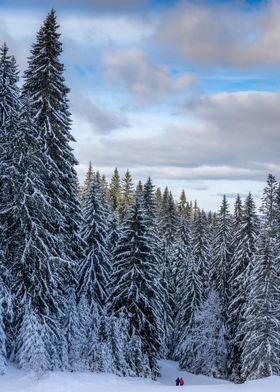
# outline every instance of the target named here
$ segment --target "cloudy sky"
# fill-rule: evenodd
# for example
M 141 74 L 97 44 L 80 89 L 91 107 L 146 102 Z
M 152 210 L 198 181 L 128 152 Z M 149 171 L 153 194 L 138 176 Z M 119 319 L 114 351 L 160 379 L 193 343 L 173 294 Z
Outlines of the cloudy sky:
M 71 90 L 70 100 L 73 117 L 73 133 L 77 141 L 74 147 L 80 164 L 77 169 L 82 181 L 89 161 L 109 177 L 116 165 L 123 172 L 129 167 L 135 179 L 144 179 L 150 174 L 158 186 L 168 185 L 177 197 L 184 187 L 189 198 L 196 199 L 206 209 L 217 209 L 223 192 L 231 198 L 238 192 L 244 196 L 250 189 L 259 202 L 268 171 L 280 177 L 280 94 L 279 87 L 280 65 L 280 0 L 199 1 L 151 0 L 47 0 L 0 0 L 0 42 L 6 41 L 23 72 L 31 43 L 51 6 L 56 8 L 64 47 L 63 60 L 66 67 L 66 81 Z

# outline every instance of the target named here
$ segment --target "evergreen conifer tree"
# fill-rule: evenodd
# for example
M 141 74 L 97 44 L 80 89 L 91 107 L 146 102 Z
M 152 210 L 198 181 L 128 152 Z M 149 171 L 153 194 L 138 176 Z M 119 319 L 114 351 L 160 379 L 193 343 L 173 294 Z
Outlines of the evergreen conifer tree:
M 232 237 L 232 223 L 227 200 L 225 195 L 222 201 L 219 213 L 217 217 L 217 223 L 215 231 L 212 253 L 212 258 L 210 268 L 210 276 L 211 286 L 213 290 L 217 291 L 224 306 L 224 310 L 226 311 L 228 300 L 228 280 L 229 268 L 232 255 L 231 245 Z
M 86 369 L 85 357 L 83 352 L 84 348 L 85 341 L 88 336 L 87 332 L 84 327 L 83 320 L 81 320 L 81 317 L 87 317 L 86 309 L 82 309 L 82 307 L 78 307 L 77 304 L 75 291 L 73 288 L 69 290 L 69 297 L 67 306 L 63 320 L 62 331 L 62 368 L 69 371 L 82 371 Z M 84 315 L 79 313 L 79 309 L 86 313 Z
M 159 223 L 157 217 L 157 207 L 158 209 L 154 186 L 150 177 L 149 177 L 144 185 L 143 189 L 144 205 L 147 223 L 154 234 L 154 252 L 158 257 L 158 264 L 159 271 L 160 284 L 162 288 L 162 292 L 160 297 L 161 303 L 159 310 L 161 314 L 160 319 L 162 322 L 162 326 L 164 330 L 164 334 L 162 337 L 162 355 L 165 356 L 168 350 L 169 340 L 169 327 L 172 323 L 170 318 L 171 316 L 171 310 L 169 306 L 168 295 L 168 286 L 167 282 L 163 279 L 164 271 L 163 258 L 161 246 L 162 243 L 159 236 Z
M 47 352 L 45 342 L 45 328 L 46 328 L 37 312 L 32 311 L 28 305 L 26 305 L 22 322 L 17 339 L 17 360 L 19 364 L 23 369 L 32 371 L 36 374 L 38 378 L 47 370 L 52 370 L 50 354 Z
M 252 266 L 256 251 L 256 244 L 258 236 L 259 227 L 259 223 L 253 199 L 250 193 L 245 201 L 244 207 L 241 217 L 241 203 L 240 198 L 237 198 L 235 207 L 234 224 L 235 231 L 234 231 L 232 243 L 233 254 L 229 278 L 229 293 L 228 316 L 227 324 L 230 342 L 229 348 L 230 350 L 228 367 L 231 379 L 237 383 L 240 379 L 241 360 L 242 350 L 244 344 L 242 332 L 246 307 L 247 284 L 252 270 Z
M 18 80 L 19 80 L 17 66 L 14 57 L 9 54 L 7 45 L 5 43 L 0 49 L 0 275 L 1 321 L 1 350 L 3 354 L 0 366 L 3 372 L 5 360 L 6 351 L 9 353 L 14 337 L 11 317 L 13 313 L 13 306 L 11 284 L 11 264 L 12 260 L 8 257 L 9 253 L 7 252 L 8 244 L 8 240 L 11 236 L 10 225 L 8 218 L 7 210 L 11 207 L 12 190 L 14 189 L 14 179 L 11 173 L 13 149 L 13 145 L 12 141 L 17 130 L 19 119 L 20 106 Z M 2 328 L 5 323 L 7 328 Z
M 155 193 L 157 205 L 157 215 L 159 218 L 160 214 L 162 201 L 162 196 L 161 189 L 159 188 L 157 188 Z
M 277 204 L 277 194 L 279 185 L 276 180 L 275 176 L 269 173 L 267 180 L 267 184 L 264 190 L 262 201 L 261 211 L 263 215 L 263 221 L 266 228 L 270 230 L 273 237 L 275 234 L 276 228 Z
M 78 285 L 78 296 L 86 295 L 90 307 L 97 302 L 100 312 L 102 312 L 107 301 L 108 297 L 108 289 L 110 269 L 111 265 L 110 260 L 110 255 L 107 241 L 108 233 L 108 212 L 105 200 L 103 196 L 100 183 L 94 178 L 90 189 L 87 194 L 83 211 L 83 224 L 81 230 L 81 236 L 86 245 L 84 251 L 85 255 L 79 266 Z
M 146 209 L 147 218 L 150 223 L 151 226 L 156 230 L 158 230 L 157 221 L 157 201 L 156 197 L 155 188 L 150 177 L 149 177 L 144 185 L 144 194 L 143 192 L 144 197 L 145 211 Z
M 5 43 L 0 49 L 0 198 L 1 208 L 5 209 L 5 205 L 8 201 L 7 199 L 10 192 L 10 179 L 8 179 L 6 174 L 7 168 L 11 163 L 12 146 L 11 139 L 18 125 L 19 113 L 20 109 L 19 90 L 18 83 L 19 79 L 17 66 L 13 56 L 9 55 L 7 46 Z
M 1 288 L 0 289 L 0 293 L 1 297 L 0 304 L 0 375 L 1 375 L 5 374 L 7 362 L 6 353 L 6 336 L 4 324 L 4 320 L 3 301 L 3 294 Z
M 184 210 L 187 206 L 187 201 L 185 191 L 183 190 L 180 196 L 179 209 L 180 210 Z
M 191 243 L 192 251 L 192 256 L 198 272 L 201 278 L 202 286 L 203 298 L 205 299 L 210 284 L 209 279 L 210 261 L 211 253 L 210 255 L 209 233 L 209 229 L 207 223 L 207 219 L 205 211 L 197 211 L 194 217 L 192 239 L 192 245 Z
M 111 207 L 114 212 L 119 213 L 121 206 L 121 187 L 120 176 L 117 168 L 115 168 L 114 173 L 112 177 L 109 189 L 109 200 Z
M 191 225 L 186 209 L 181 209 L 180 211 L 178 228 L 176 234 L 176 239 L 174 247 L 174 267 L 175 293 L 175 300 L 174 317 L 175 321 L 171 347 L 171 354 L 173 357 L 176 350 L 178 357 L 178 346 L 179 336 L 182 334 L 181 323 L 184 311 L 183 309 L 185 304 L 184 301 L 187 294 L 185 290 L 186 288 L 186 279 L 188 275 L 190 259 L 191 259 L 191 245 L 192 241 L 191 234 Z
M 280 350 L 280 343 L 279 295 L 280 279 L 278 267 L 279 260 L 274 259 L 273 245 L 273 241 L 268 230 L 262 229 L 257 245 L 257 250 L 255 259 L 248 286 L 248 298 L 246 302 L 245 321 L 242 327 L 242 332 L 244 336 L 243 343 L 241 370 L 241 380 L 252 379 L 256 379 L 270 376 L 274 374 L 279 374 L 280 370 L 279 362 Z
M 91 186 L 93 179 L 94 174 L 92 164 L 92 163 L 90 160 L 88 170 L 86 174 L 85 180 L 79 195 L 82 209 L 85 203 L 86 197 L 91 187 Z
M 133 182 L 132 177 L 128 169 L 126 170 L 125 176 L 122 181 L 121 192 L 121 198 L 119 211 L 121 220 L 123 219 L 128 208 L 131 203 L 132 203 L 134 195 Z
M 141 344 L 144 354 L 148 355 L 150 368 L 154 378 L 158 375 L 157 361 L 161 345 L 160 341 L 161 337 L 159 314 L 161 289 L 159 282 L 158 265 L 158 257 L 154 251 L 154 244 L 155 238 L 148 224 L 147 218 L 144 207 L 144 201 L 142 192 L 138 191 L 136 194 L 135 200 L 129 208 L 123 223 L 121 236 L 115 251 L 111 284 L 112 291 L 109 303 L 109 310 L 111 314 L 116 316 L 123 314 L 128 320 L 128 332 L 130 337 L 132 336 L 134 329 L 141 340 Z
M 226 375 L 226 368 L 227 348 L 225 322 L 222 312 L 222 305 L 219 296 L 216 292 L 210 291 L 207 299 L 204 303 L 199 311 L 195 314 L 193 326 L 186 342 L 186 352 L 187 354 L 180 363 L 181 367 L 185 368 L 195 374 L 202 374 L 218 378 L 224 378 Z
M 280 305 L 280 282 L 279 265 L 280 259 L 277 247 L 277 193 L 278 185 L 274 176 L 269 174 L 266 187 L 264 190 L 263 201 L 261 209 L 263 215 L 261 232 L 256 247 L 256 253 L 247 283 L 246 309 L 244 315 L 245 320 L 240 333 L 244 336 L 243 343 L 241 360 L 241 379 L 245 380 L 265 377 L 275 374 L 279 374 L 280 370 L 279 356 L 280 354 L 280 335 L 279 331 L 280 321 L 279 315 Z
M 68 96 L 69 90 L 66 86 L 63 74 L 64 66 L 61 62 L 62 46 L 60 39 L 59 27 L 57 23 L 55 11 L 52 9 L 45 20 L 37 35 L 35 43 L 32 45 L 31 54 L 28 60 L 28 67 L 24 74 L 23 96 L 29 101 L 31 119 L 36 130 L 40 145 L 42 161 L 46 169 L 44 179 L 46 196 L 50 203 L 60 214 L 58 221 L 53 227 L 53 236 L 61 236 L 61 245 L 69 263 L 63 264 L 65 280 L 64 284 L 66 288 L 72 285 L 75 279 L 77 261 L 81 255 L 81 244 L 79 236 L 79 228 L 81 216 L 77 194 L 77 176 L 74 167 L 77 163 L 69 143 L 75 141 L 70 132 L 71 122 L 70 118 Z
M 178 216 L 174 200 L 171 192 L 166 187 L 162 198 L 161 209 L 159 219 L 159 226 L 161 243 L 163 268 L 162 269 L 162 280 L 166 286 L 167 291 L 167 295 L 164 300 L 170 312 L 170 325 L 167 325 L 168 336 L 167 339 L 169 342 L 169 350 L 171 350 L 173 326 L 175 314 L 176 288 L 175 284 L 176 279 L 175 274 L 176 269 L 175 246 L 176 233 L 178 220 Z
M 2 215 L 4 220 L 8 223 L 6 256 L 10 262 L 10 270 L 13 277 L 11 281 L 11 288 L 14 294 L 15 302 L 15 316 L 13 328 L 16 336 L 21 329 L 22 339 L 26 337 L 22 321 L 27 315 L 23 314 L 23 310 L 34 316 L 33 328 L 44 328 L 44 333 L 38 330 L 38 334 L 42 337 L 44 346 L 42 350 L 46 352 L 49 357 L 55 360 L 59 355 L 58 341 L 60 334 L 60 319 L 65 307 L 64 288 L 64 266 L 68 261 L 65 254 L 61 236 L 54 236 L 53 229 L 61 219 L 61 214 L 48 200 L 45 181 L 47 169 L 44 164 L 40 145 L 41 141 L 37 136 L 37 129 L 33 126 L 27 102 L 23 107 L 19 125 L 12 142 L 13 146 L 12 164 L 8 175 L 13 178 L 13 187 L 9 204 Z M 55 363 L 49 362 L 43 366 L 47 368 L 53 368 Z M 29 354 L 26 352 L 26 360 Z
M 194 258 L 190 254 L 185 270 L 185 274 L 182 286 L 180 290 L 181 297 L 179 301 L 178 311 L 175 322 L 174 341 L 175 341 L 174 358 L 179 359 L 181 364 L 182 364 L 189 353 L 186 350 L 186 343 L 189 338 L 191 330 L 193 326 L 195 314 L 200 308 L 203 301 L 203 290 L 202 281 L 198 266 L 195 263 Z

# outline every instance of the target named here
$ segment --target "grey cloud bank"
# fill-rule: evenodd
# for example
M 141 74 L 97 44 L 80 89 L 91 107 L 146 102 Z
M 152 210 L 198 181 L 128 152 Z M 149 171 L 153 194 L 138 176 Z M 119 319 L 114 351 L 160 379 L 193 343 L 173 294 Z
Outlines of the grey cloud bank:
M 177 93 L 186 88 L 196 81 L 195 76 L 188 72 L 182 73 L 176 78 L 173 77 L 168 67 L 162 64 L 154 64 L 147 54 L 142 50 L 134 48 L 124 50 L 107 52 L 104 56 L 104 62 L 106 67 L 106 74 L 108 79 L 114 82 L 118 82 L 129 91 L 132 95 L 136 97 L 142 102 L 154 100 L 159 100 L 163 97 L 168 95 Z
M 96 165 L 107 166 L 118 165 L 122 167 L 127 166 L 136 168 L 142 165 L 150 166 L 157 177 L 184 179 L 185 178 L 210 179 L 252 179 L 262 181 L 270 169 L 276 174 L 280 174 L 279 140 L 279 132 L 280 116 L 279 111 L 280 97 L 278 93 L 269 93 L 243 92 L 241 93 L 224 93 L 209 97 L 187 104 L 183 108 L 186 114 L 186 125 L 179 127 L 174 126 L 164 130 L 158 135 L 151 137 L 139 138 L 133 138 L 128 137 L 124 140 L 108 139 L 101 139 L 99 145 L 83 148 L 80 155 L 89 158 L 94 155 Z M 188 115 L 197 121 L 188 124 L 187 119 Z
M 168 52 L 171 56 L 177 54 L 182 58 L 204 67 L 211 66 L 230 66 L 243 68 L 262 65 L 274 65 L 280 63 L 280 28 L 279 24 L 280 12 L 280 2 L 271 0 L 267 2 L 262 6 L 251 12 L 246 11 L 242 6 L 242 2 L 233 2 L 229 4 L 214 4 L 210 2 L 192 2 L 182 1 L 176 6 L 166 12 L 160 23 L 156 36 L 159 43 L 163 45 L 163 51 L 168 47 Z
M 107 134 L 111 132 L 116 129 L 124 127 L 130 127 L 129 123 L 125 115 L 105 109 L 101 108 L 93 103 L 86 95 L 81 92 L 76 90 L 72 90 L 70 97 L 71 103 L 71 109 L 73 110 L 73 114 L 81 117 L 89 123 L 90 127 L 94 133 Z

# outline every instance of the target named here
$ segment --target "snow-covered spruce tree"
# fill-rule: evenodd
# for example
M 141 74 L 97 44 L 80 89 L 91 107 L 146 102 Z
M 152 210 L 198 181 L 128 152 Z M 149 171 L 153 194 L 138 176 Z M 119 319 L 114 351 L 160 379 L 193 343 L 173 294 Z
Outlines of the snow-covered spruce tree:
M 187 251 L 186 264 L 182 267 L 181 278 L 182 282 L 178 291 L 178 308 L 175 325 L 174 337 L 178 340 L 176 348 L 174 351 L 174 358 L 179 360 L 181 367 L 185 367 L 189 365 L 188 358 L 189 354 L 187 350 L 189 347 L 187 344 L 190 337 L 191 330 L 194 324 L 194 317 L 205 300 L 209 289 L 209 258 L 210 260 L 209 249 L 207 218 L 205 212 L 196 210 L 192 227 L 191 242 L 191 249 Z
M 97 303 L 92 307 L 90 307 L 87 299 L 84 294 L 79 300 L 77 304 L 77 311 L 79 319 L 79 324 L 80 332 L 82 336 L 82 344 L 79 362 L 80 367 L 80 363 L 84 369 L 89 370 L 90 368 L 90 361 L 91 359 L 89 355 L 89 346 L 94 342 L 96 338 L 97 326 L 99 321 Z
M 126 170 L 125 176 L 122 180 L 121 191 L 121 198 L 119 211 L 120 215 L 120 218 L 122 221 L 130 204 L 132 203 L 134 195 L 134 190 L 132 177 L 128 169 Z
M 87 353 L 88 357 L 88 370 L 95 372 L 108 372 L 123 376 L 137 376 L 131 366 L 128 357 L 130 348 L 127 327 L 127 321 L 120 313 L 119 317 L 109 316 L 104 312 L 97 321 L 97 324 L 91 327 L 88 343 Z
M 251 194 L 249 194 L 245 201 L 241 216 L 241 202 L 239 197 L 236 201 L 234 220 L 234 230 L 232 244 L 233 254 L 229 276 L 229 296 L 227 324 L 229 336 L 229 354 L 228 367 L 229 377 L 235 382 L 239 382 L 240 378 L 241 362 L 241 358 L 244 341 L 244 337 L 242 332 L 244 320 L 244 314 L 246 310 L 246 300 L 248 280 L 250 276 L 256 251 L 256 245 L 259 229 L 259 220 L 256 211 L 255 205 Z
M 47 370 L 49 369 L 49 365 L 52 360 L 50 351 L 48 352 L 45 341 L 46 327 L 42 319 L 37 311 L 31 309 L 30 305 L 25 305 L 24 314 L 17 341 L 17 361 L 22 368 L 34 372 L 38 378 Z
M 272 174 L 269 174 L 267 180 L 267 185 L 264 190 L 261 209 L 262 215 L 262 220 L 264 224 L 265 228 L 269 233 L 272 243 L 273 258 L 276 260 L 280 260 L 280 185 Z M 280 276 L 280 264 L 278 261 L 278 272 Z M 280 289 L 278 294 L 280 297 Z
M 181 296 L 178 296 L 178 309 L 175 322 L 174 338 L 174 346 L 173 357 L 179 361 L 182 368 L 186 367 L 188 363 L 188 359 L 190 354 L 188 350 L 188 343 L 192 327 L 193 327 L 195 314 L 198 312 L 204 300 L 203 280 L 200 267 L 197 263 L 191 252 L 187 257 L 185 267 L 182 271 L 182 280 L 179 291 Z
M 176 238 L 174 246 L 174 273 L 173 271 L 175 282 L 175 307 L 174 318 L 175 320 L 171 346 L 170 349 L 170 353 L 172 357 L 176 358 L 178 357 L 178 343 L 182 334 L 182 328 L 181 321 L 184 317 L 183 312 L 184 314 L 185 309 L 183 310 L 185 303 L 185 296 L 189 294 L 186 291 L 186 278 L 188 280 L 189 266 L 191 255 L 191 245 L 192 241 L 191 232 L 191 223 L 186 208 L 181 208 L 179 214 L 179 222 L 176 234 Z M 192 282 L 188 281 L 187 285 Z M 176 353 L 175 357 L 174 356 L 175 351 Z
M 149 378 L 154 377 L 150 367 L 148 355 L 144 353 L 143 346 L 141 339 L 134 328 L 132 330 L 131 336 L 128 342 L 128 346 L 126 354 L 126 357 L 131 376 L 137 376 Z
M 177 267 L 173 264 L 176 262 L 175 257 L 175 246 L 176 232 L 178 221 L 178 216 L 175 203 L 171 192 L 166 188 L 163 195 L 159 219 L 159 228 L 162 253 L 162 281 L 165 286 L 166 284 L 167 295 L 164 300 L 170 311 L 170 323 L 167 327 L 168 334 L 167 339 L 169 342 L 169 350 L 171 350 L 171 344 L 173 328 L 173 324 L 175 315 L 175 306 L 176 286 L 174 273 Z
M 2 319 L 6 325 L 5 333 L 6 333 L 7 352 L 9 353 L 13 338 L 13 328 L 11 328 L 11 319 L 13 311 L 12 294 L 10 287 L 10 262 L 7 251 L 7 240 L 10 235 L 10 225 L 7 219 L 6 209 L 10 207 L 13 185 L 13 177 L 9 174 L 12 163 L 12 156 L 13 150 L 12 139 L 17 128 L 19 119 L 20 106 L 18 80 L 18 69 L 14 57 L 9 55 L 8 48 L 5 43 L 0 49 L 0 285 L 1 295 L 0 297 L 2 309 L 1 315 Z
M 36 129 L 42 153 L 41 158 L 46 169 L 44 179 L 46 197 L 52 206 L 60 212 L 60 218 L 53 227 L 52 235 L 62 237 L 61 245 L 68 260 L 73 263 L 60 264 L 64 267 L 65 287 L 71 285 L 76 273 L 76 264 L 81 255 L 81 244 L 79 236 L 79 228 L 81 216 L 77 194 L 77 177 L 74 167 L 77 163 L 69 143 L 75 141 L 70 132 L 71 124 L 68 97 L 69 89 L 65 84 L 64 75 L 64 66 L 59 59 L 62 52 L 62 46 L 60 39 L 59 27 L 57 23 L 55 11 L 52 9 L 45 20 L 37 35 L 36 42 L 32 45 L 31 54 L 28 60 L 28 67 L 24 74 L 23 97 L 28 97 L 33 124 Z
M 94 172 L 93 171 L 92 163 L 90 160 L 89 165 L 84 182 L 79 193 L 79 197 L 82 208 L 83 208 L 86 198 L 86 196 L 88 192 L 90 189 L 93 179 Z
M 177 224 L 178 222 L 178 216 L 175 204 L 172 193 L 166 188 L 163 195 L 162 201 L 162 205 L 160 215 L 160 227 L 161 235 L 164 239 L 167 245 L 170 246 L 174 243 Z
M 235 297 L 239 291 L 239 282 L 235 281 L 236 276 L 236 272 L 238 273 L 240 268 L 242 265 L 242 261 L 238 259 L 237 253 L 240 246 L 241 239 L 240 232 L 242 222 L 243 212 L 243 206 L 242 201 L 238 193 L 235 200 L 234 208 L 234 212 L 232 222 L 232 242 L 231 246 L 232 250 L 232 267 L 238 260 L 238 268 L 231 267 L 229 270 L 229 276 L 228 283 L 229 291 L 228 290 L 229 305 L 228 306 L 232 309 L 228 312 L 228 316 L 226 325 L 228 329 L 229 338 L 230 342 L 229 346 L 228 371 L 228 376 L 235 382 L 239 381 L 235 373 L 233 362 L 233 357 L 236 358 L 236 363 L 240 362 L 240 355 L 238 359 L 234 352 L 237 348 L 233 349 L 233 342 L 236 338 L 236 334 L 237 330 L 239 324 L 238 315 L 235 311 L 235 307 L 234 303 Z M 241 278 L 245 280 L 245 275 Z
M 280 250 L 280 184 L 278 184 L 278 186 L 276 196 L 276 217 L 275 221 L 276 231 L 276 240 L 278 245 L 277 245 L 279 252 Z
M 101 187 L 102 194 L 104 198 L 108 204 L 109 207 L 109 191 L 108 184 L 106 178 L 107 177 L 103 174 L 102 176 L 99 171 L 97 171 L 96 176 L 97 181 L 100 183 L 100 187 Z
M 10 200 L 9 200 L 11 188 L 11 178 L 8 178 L 8 170 L 11 163 L 11 156 L 13 148 L 11 142 L 13 135 L 16 131 L 19 120 L 20 104 L 18 83 L 19 79 L 17 66 L 13 56 L 9 55 L 7 46 L 5 43 L 0 49 L 0 207 L 2 211 L 6 208 Z M 1 218 L 0 250 L 1 264 L 6 266 L 10 263 L 5 258 L 5 253 L 4 249 L 5 245 L 5 239 L 7 227 L 7 222 Z M 4 277 L 2 273 L 2 280 Z
M 162 332 L 159 328 L 160 324 L 159 316 L 160 318 L 159 310 L 161 306 L 161 287 L 159 281 L 159 266 L 158 257 L 154 250 L 154 235 L 148 224 L 147 217 L 145 211 L 142 191 L 137 191 L 135 200 L 128 210 L 122 226 L 121 236 L 115 251 L 111 284 L 112 292 L 108 303 L 110 313 L 115 316 L 121 314 L 128 319 L 128 333 L 131 338 L 134 328 L 141 341 L 143 353 L 148 356 L 152 377 L 156 377 L 159 373 L 157 362 L 161 346 L 161 340 Z M 136 373 L 140 375 L 140 370 Z
M 280 319 L 280 280 L 279 267 L 280 259 L 277 247 L 277 193 L 278 185 L 274 176 L 269 175 L 263 197 L 263 201 L 261 209 L 262 215 L 262 226 L 261 231 L 256 248 L 256 253 L 253 264 L 248 283 L 246 302 L 245 321 L 241 331 L 244 336 L 243 343 L 241 375 L 243 380 L 265 377 L 274 374 L 279 374 L 280 370 L 279 356 L 280 354 L 280 335 L 279 331 Z
M 120 176 L 117 168 L 115 168 L 114 173 L 112 177 L 109 189 L 109 202 L 113 211 L 117 213 L 119 213 L 121 206 L 121 185 Z
M 118 219 L 115 213 L 113 212 L 109 213 L 108 217 L 108 221 L 107 244 L 109 253 L 111 262 L 112 262 L 114 252 L 120 237 L 120 228 L 118 223 Z
M 126 353 L 128 349 L 128 337 L 127 332 L 125 329 L 126 325 L 122 317 L 119 318 L 111 316 L 109 319 L 109 329 L 108 327 L 109 335 L 109 343 L 112 357 L 113 367 L 113 372 L 118 375 L 123 376 L 128 376 L 129 372 L 128 365 L 126 361 Z
M 87 369 L 85 361 L 84 350 L 85 345 L 88 344 L 87 340 L 88 336 L 88 332 L 85 326 L 85 324 L 81 318 L 87 317 L 87 309 L 77 306 L 76 295 L 74 288 L 69 290 L 70 295 L 67 303 L 67 307 L 65 311 L 65 317 L 63 318 L 62 333 L 62 345 L 61 349 L 62 353 L 62 369 L 70 371 L 82 371 Z M 86 314 L 80 314 L 79 311 L 82 310 Z M 88 326 L 86 323 L 86 327 Z
M 268 230 L 263 228 L 259 237 L 255 259 L 248 286 L 248 298 L 246 302 L 245 321 L 242 327 L 243 338 L 241 376 L 242 380 L 252 379 L 256 379 L 270 376 L 274 374 L 279 374 L 280 370 L 279 358 L 280 356 L 280 316 L 279 296 L 280 278 L 278 267 L 279 260 L 275 259 L 273 249 L 273 241 Z
M 155 191 L 155 188 L 150 177 L 149 177 L 144 185 L 143 194 L 144 198 L 144 202 L 147 218 L 151 226 L 152 227 L 158 230 L 157 225 L 157 203 Z
M 162 193 L 160 188 L 157 188 L 155 192 L 155 194 L 157 205 L 157 216 L 159 219 L 161 209 L 162 199 Z
M 108 299 L 108 289 L 110 269 L 110 255 L 107 241 L 108 235 L 108 212 L 107 205 L 102 192 L 100 184 L 94 176 L 90 189 L 87 194 L 83 210 L 83 221 L 81 229 L 81 236 L 85 244 L 84 251 L 84 257 L 79 265 L 78 278 L 78 299 L 84 294 L 91 308 L 96 303 L 101 314 Z
M 207 300 L 204 303 L 199 311 L 195 314 L 193 326 L 186 342 L 185 348 L 188 353 L 185 358 L 185 362 L 182 364 L 185 369 L 195 374 L 202 374 L 218 378 L 224 378 L 226 375 L 226 368 L 227 348 L 225 322 L 222 312 L 222 305 L 218 293 L 210 290 Z
M 267 229 L 271 231 L 273 236 L 275 235 L 276 225 L 276 219 L 278 207 L 277 198 L 279 185 L 275 177 L 270 173 L 267 178 L 267 184 L 264 190 L 261 209 L 262 215 L 262 220 Z
M 4 311 L 3 307 L 4 295 L 2 287 L 0 287 L 0 375 L 1 375 L 5 374 L 7 362 L 6 353 L 6 334 L 4 324 Z
M 184 270 L 186 265 L 187 258 L 191 251 L 192 239 L 192 224 L 186 208 L 180 208 L 178 216 L 178 222 L 174 244 L 174 252 L 175 262 L 174 269 L 175 281 L 176 289 L 182 281 L 181 276 L 182 270 Z
M 30 115 L 29 107 L 26 102 L 23 106 L 19 125 L 12 141 L 13 149 L 12 163 L 8 174 L 13 180 L 13 187 L 9 204 L 2 214 L 3 220 L 9 223 L 7 241 L 6 256 L 10 262 L 10 268 L 12 277 L 11 288 L 14 293 L 15 303 L 15 318 L 13 322 L 13 327 L 17 341 L 16 350 L 13 354 L 17 360 L 23 356 L 22 350 L 25 350 L 25 359 L 29 361 L 24 365 L 31 368 L 36 361 L 32 355 L 36 353 L 25 339 L 29 338 L 22 321 L 30 314 L 36 316 L 36 321 L 31 325 L 35 328 L 43 328 L 44 332 L 37 331 L 42 338 L 43 350 L 48 361 L 41 366 L 45 369 L 58 368 L 59 347 L 58 340 L 61 332 L 59 320 L 65 305 L 64 292 L 63 294 L 64 270 L 63 265 L 67 263 L 67 259 L 65 255 L 61 237 L 53 234 L 53 229 L 61 219 L 61 214 L 48 200 L 45 181 L 47 168 L 45 167 L 40 144 L 41 140 L 38 135 Z M 28 347 L 33 350 L 28 354 Z M 27 310 L 28 315 L 24 314 Z
M 224 196 L 222 202 L 219 212 L 217 216 L 217 223 L 215 229 L 214 240 L 213 244 L 211 261 L 210 266 L 210 276 L 211 288 L 219 293 L 220 298 L 224 307 L 225 313 L 228 302 L 228 280 L 229 268 L 232 255 L 231 243 L 232 239 L 232 222 L 227 201 L 226 196 Z
M 2 210 L 8 199 L 10 182 L 5 173 L 7 168 L 10 164 L 10 159 L 12 151 L 11 138 L 16 129 L 18 122 L 20 107 L 19 93 L 18 80 L 19 82 L 18 69 L 14 57 L 9 55 L 7 46 L 5 43 L 0 49 L 0 200 Z
M 189 337 L 190 331 L 193 325 L 195 313 L 200 309 L 201 305 L 206 299 L 206 295 L 209 289 L 209 261 L 210 257 L 209 252 L 209 248 L 207 222 L 206 214 L 202 211 L 197 211 L 192 226 L 192 231 L 189 233 L 191 242 L 186 248 L 186 256 L 185 263 L 181 264 L 180 278 L 181 282 L 177 289 L 177 296 L 178 300 L 174 334 L 174 346 L 175 348 L 173 356 L 180 361 L 182 367 L 186 366 L 186 359 L 188 354 L 185 349 L 185 345 Z M 186 236 L 186 241 L 189 239 Z
M 275 226 L 276 230 L 275 243 L 275 258 L 276 256 L 277 260 L 280 260 L 280 184 L 278 184 L 277 192 L 276 197 L 276 213 Z M 278 262 L 278 273 L 280 276 L 280 262 Z
M 181 193 L 180 197 L 179 206 L 178 204 L 179 211 L 183 211 L 186 210 L 187 206 L 187 200 L 186 195 L 184 189 Z
M 271 174 L 269 174 L 267 180 L 267 184 L 264 190 L 261 209 L 262 215 L 262 220 L 265 227 L 268 232 L 272 242 L 273 253 L 275 259 L 280 259 L 280 196 L 280 186 L 275 177 Z M 279 274 L 280 272 L 280 266 L 279 268 Z
M 159 223 L 157 217 L 157 203 L 155 191 L 155 188 L 150 177 L 149 177 L 143 187 L 143 192 L 145 212 L 147 219 L 147 223 L 154 234 L 154 252 L 158 258 L 158 263 L 160 284 L 162 288 L 162 292 L 160 297 L 161 303 L 161 307 L 158 309 L 160 313 L 161 327 L 164 331 L 164 335 L 162 337 L 162 357 L 166 356 L 168 352 L 169 338 L 170 333 L 169 328 L 172 323 L 171 316 L 171 310 L 169 305 L 168 296 L 167 282 L 163 278 L 164 267 L 163 265 L 162 256 L 161 241 L 159 235 Z
M 113 373 L 114 369 L 112 353 L 110 345 L 110 341 L 111 337 L 109 333 L 110 318 L 104 313 L 103 313 L 100 318 L 94 338 L 90 343 L 89 353 L 90 365 L 90 370 L 94 372 L 100 372 Z
M 209 289 L 210 282 L 209 281 L 210 260 L 211 254 L 210 255 L 209 232 L 209 228 L 207 222 L 207 218 L 205 212 L 197 210 L 194 216 L 194 221 L 192 227 L 192 242 L 191 246 L 192 250 L 192 256 L 199 275 L 201 276 L 201 280 L 203 296 L 204 300 Z

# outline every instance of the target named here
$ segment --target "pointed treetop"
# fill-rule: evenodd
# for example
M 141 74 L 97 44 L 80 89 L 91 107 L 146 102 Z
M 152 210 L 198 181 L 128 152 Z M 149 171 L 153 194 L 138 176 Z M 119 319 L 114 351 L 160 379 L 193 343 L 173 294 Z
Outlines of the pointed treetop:
M 8 51 L 8 46 L 7 48 L 6 42 L 4 42 L 0 49 L 1 53 L 1 54 L 4 58 L 6 56 Z
M 185 192 L 183 189 L 182 192 L 180 196 L 180 204 L 182 208 L 183 206 L 183 209 L 186 205 L 186 201 L 187 201 Z
M 241 199 L 239 194 L 237 194 L 234 207 L 234 224 L 237 229 L 240 226 L 242 218 L 242 214 L 243 208 Z
M 140 180 L 137 185 L 136 190 L 136 194 L 142 193 L 143 191 L 143 186 L 141 180 Z

